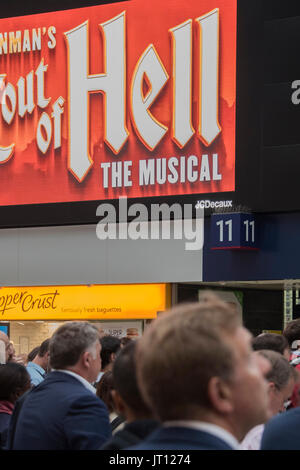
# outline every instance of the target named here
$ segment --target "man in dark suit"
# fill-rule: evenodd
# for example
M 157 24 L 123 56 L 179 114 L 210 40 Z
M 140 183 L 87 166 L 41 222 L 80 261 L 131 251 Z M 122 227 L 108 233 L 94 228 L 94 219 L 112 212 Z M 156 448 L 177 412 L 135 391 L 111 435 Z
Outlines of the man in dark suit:
M 299 428 L 300 426 L 300 407 L 291 409 L 272 418 L 265 426 L 261 444 L 261 450 L 300 450 Z
M 162 426 L 149 435 L 143 442 L 128 448 L 132 450 L 171 450 L 175 449 L 230 450 L 238 448 L 238 443 L 252 427 L 266 421 L 270 415 L 266 381 L 261 370 L 262 362 L 257 362 L 251 347 L 251 335 L 242 325 L 241 317 L 236 310 L 212 294 L 206 293 L 199 303 L 179 306 L 162 315 L 147 328 L 142 338 L 138 341 L 136 354 L 138 383 L 144 398 L 156 417 L 162 422 Z
M 37 386 L 29 393 L 20 409 L 13 438 L 9 435 L 10 448 L 18 450 L 90 450 L 97 449 L 111 437 L 110 427 L 107 408 L 104 404 L 95 394 L 95 388 L 91 385 L 95 380 L 101 368 L 99 333 L 96 328 L 87 322 L 69 322 L 62 325 L 53 335 L 50 342 L 50 365 L 52 370 L 41 384 Z

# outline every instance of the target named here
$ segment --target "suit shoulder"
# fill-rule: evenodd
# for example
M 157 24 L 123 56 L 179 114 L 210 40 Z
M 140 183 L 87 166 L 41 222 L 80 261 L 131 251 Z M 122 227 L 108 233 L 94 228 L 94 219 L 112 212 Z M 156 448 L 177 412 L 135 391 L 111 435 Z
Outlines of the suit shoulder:
M 70 406 L 74 409 L 78 409 L 90 407 L 100 410 L 104 410 L 107 411 L 107 408 L 103 401 L 96 395 L 89 391 L 89 390 L 86 389 L 81 391 L 78 395 L 73 398 L 72 403 L 70 403 Z
M 265 431 L 269 429 L 286 428 L 284 427 L 292 425 L 294 422 L 299 424 L 300 420 L 300 408 L 295 408 L 279 414 L 273 417 L 265 426 Z
M 261 446 L 261 450 L 300 450 L 300 445 L 298 436 L 299 432 L 298 432 L 300 420 L 300 408 L 296 408 L 275 416 L 267 423 L 266 423 L 262 437 Z

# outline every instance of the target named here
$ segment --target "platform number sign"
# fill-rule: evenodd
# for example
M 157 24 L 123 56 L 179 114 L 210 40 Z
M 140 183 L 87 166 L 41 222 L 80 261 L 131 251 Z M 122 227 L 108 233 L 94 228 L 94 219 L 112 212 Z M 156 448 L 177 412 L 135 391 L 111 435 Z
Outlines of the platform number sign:
M 258 250 L 257 241 L 257 223 L 254 215 L 246 213 L 226 213 L 224 214 L 213 214 L 211 217 L 211 249 L 252 250 Z

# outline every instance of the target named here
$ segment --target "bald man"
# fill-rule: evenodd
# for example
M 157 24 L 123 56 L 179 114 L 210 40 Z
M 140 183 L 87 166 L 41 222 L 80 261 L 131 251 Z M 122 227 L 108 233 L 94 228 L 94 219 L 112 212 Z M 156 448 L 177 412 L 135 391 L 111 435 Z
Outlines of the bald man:
M 10 342 L 8 337 L 4 332 L 0 330 L 0 363 L 6 363 L 8 358 L 9 352 L 9 346 Z

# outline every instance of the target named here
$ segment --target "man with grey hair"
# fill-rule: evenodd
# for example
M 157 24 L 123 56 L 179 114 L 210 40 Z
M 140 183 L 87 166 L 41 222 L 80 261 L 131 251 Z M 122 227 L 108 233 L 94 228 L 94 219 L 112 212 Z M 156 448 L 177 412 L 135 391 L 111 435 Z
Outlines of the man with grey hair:
M 9 443 L 11 449 L 22 450 L 92 450 L 97 449 L 109 439 L 111 434 L 107 408 L 101 400 L 96 396 L 94 387 L 91 385 L 95 380 L 100 370 L 101 366 L 99 333 L 95 327 L 87 322 L 67 322 L 57 329 L 50 341 L 50 365 L 52 370 L 43 381 L 30 392 L 24 401 L 16 422 L 14 436 L 9 430 Z
M 129 450 L 165 450 L 182 449 L 215 450 L 230 450 L 238 448 L 238 444 L 252 427 L 268 419 L 269 415 L 267 384 L 251 348 L 251 334 L 242 326 L 241 317 L 235 310 L 212 294 L 206 294 L 201 302 L 179 306 L 162 315 L 150 325 L 137 345 L 136 361 L 138 382 L 145 401 L 158 419 L 162 422 L 162 427 L 155 431 L 139 444 Z

